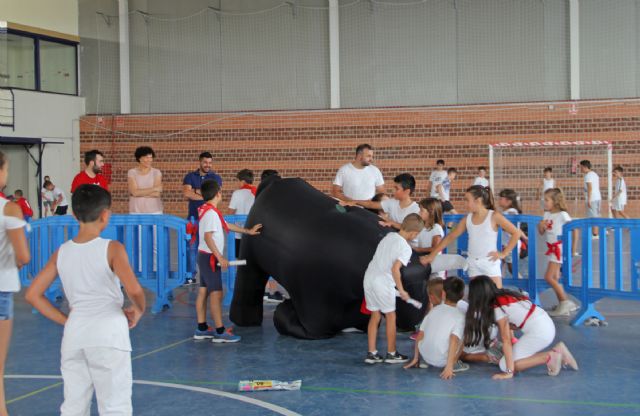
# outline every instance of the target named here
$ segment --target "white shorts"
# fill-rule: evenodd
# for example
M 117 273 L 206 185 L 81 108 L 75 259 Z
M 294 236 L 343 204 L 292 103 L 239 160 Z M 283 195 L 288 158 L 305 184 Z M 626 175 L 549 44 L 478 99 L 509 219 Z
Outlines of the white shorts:
M 501 264 L 501 260 L 492 261 L 489 257 L 481 258 L 474 258 L 470 257 L 467 259 L 468 265 L 468 276 L 472 278 L 478 276 L 484 275 L 490 277 L 495 277 L 502 276 Z
M 104 415 L 132 415 L 132 379 L 131 356 L 130 352 L 106 347 L 95 347 L 69 351 L 61 351 L 61 371 L 64 383 L 64 401 L 61 407 L 61 416 L 80 416 L 89 415 L 93 394 L 95 388 L 99 414 Z
M 513 346 L 513 358 L 514 362 L 531 356 L 543 350 L 551 344 L 555 337 L 556 330 L 553 322 L 546 312 L 544 312 L 528 319 L 522 330 L 523 334 Z M 504 356 L 499 362 L 500 368 L 503 372 L 507 370 L 506 363 Z
M 560 257 L 559 260 L 555 254 L 545 254 L 546 259 L 551 263 L 561 264 L 563 263 L 562 258 L 562 245 L 559 245 L 558 248 L 560 253 Z
M 611 209 L 617 211 L 623 211 L 626 204 L 624 203 L 619 203 L 621 202 L 617 199 L 616 199 L 611 202 Z
M 596 201 L 592 201 L 590 202 L 591 206 L 587 204 L 586 205 L 586 216 L 589 218 L 596 218 L 601 217 L 601 202 L 602 201 L 598 200 Z
M 396 299 L 395 288 L 391 283 L 378 281 L 364 280 L 364 290 L 367 309 L 371 311 L 379 311 L 383 313 L 387 313 L 394 312 L 396 308 Z

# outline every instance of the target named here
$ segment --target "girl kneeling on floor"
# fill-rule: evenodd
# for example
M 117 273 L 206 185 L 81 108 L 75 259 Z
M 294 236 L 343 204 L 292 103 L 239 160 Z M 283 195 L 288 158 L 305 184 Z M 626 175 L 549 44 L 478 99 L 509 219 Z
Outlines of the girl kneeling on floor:
M 493 379 L 508 379 L 513 377 L 516 371 L 520 371 L 546 364 L 550 376 L 557 376 L 564 365 L 578 371 L 577 362 L 562 341 L 557 344 L 550 351 L 543 351 L 555 338 L 555 325 L 546 312 L 533 303 L 521 293 L 504 289 L 498 289 L 495 283 L 488 276 L 478 276 L 469 282 L 469 305 L 465 321 L 464 342 L 465 346 L 475 346 L 483 340 L 487 345 L 490 339 L 489 329 L 493 323 L 497 324 L 503 344 L 504 355 L 499 364 L 502 373 L 494 375 Z M 522 331 L 522 335 L 516 344 L 512 345 L 510 328 Z

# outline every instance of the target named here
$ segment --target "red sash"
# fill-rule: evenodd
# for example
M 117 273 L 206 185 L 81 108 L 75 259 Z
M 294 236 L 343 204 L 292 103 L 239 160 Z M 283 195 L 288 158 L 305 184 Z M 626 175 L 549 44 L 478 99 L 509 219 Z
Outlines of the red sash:
M 511 304 L 516 303 L 523 300 L 531 302 L 531 306 L 527 314 L 521 324 L 516 328 L 522 329 L 527 321 L 533 313 L 536 308 L 536 305 L 530 301 L 528 297 L 523 297 L 522 299 L 518 299 L 512 296 L 506 295 L 496 297 L 496 302 L 495 307 L 507 306 Z
M 201 207 L 198 208 L 199 221 L 201 221 L 204 216 L 208 211 L 213 210 L 218 216 L 220 220 L 225 233 L 229 233 L 229 229 L 227 224 L 223 216 L 219 210 L 214 206 L 208 203 L 204 203 Z
M 251 185 L 245 183 L 245 184 L 242 185 L 240 189 L 249 189 L 254 196 L 256 195 L 257 188 L 255 186 Z
M 562 241 L 558 241 L 554 243 L 546 243 L 548 249 L 545 255 L 555 255 L 558 261 L 561 261 L 561 249 Z

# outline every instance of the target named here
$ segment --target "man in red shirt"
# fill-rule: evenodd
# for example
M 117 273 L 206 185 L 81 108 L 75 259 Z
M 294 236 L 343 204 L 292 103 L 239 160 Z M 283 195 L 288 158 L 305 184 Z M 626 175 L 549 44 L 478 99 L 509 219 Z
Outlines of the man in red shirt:
M 97 185 L 107 190 L 108 190 L 108 180 L 101 174 L 104 163 L 104 154 L 98 150 L 92 150 L 85 153 L 84 161 L 86 166 L 85 170 L 76 175 L 72 182 L 71 193 L 73 193 L 78 186 L 85 184 L 92 184 Z
M 28 201 L 23 195 L 23 191 L 18 189 L 14 193 L 14 202 L 19 205 L 24 217 L 26 221 L 29 221 L 33 215 L 33 211 Z

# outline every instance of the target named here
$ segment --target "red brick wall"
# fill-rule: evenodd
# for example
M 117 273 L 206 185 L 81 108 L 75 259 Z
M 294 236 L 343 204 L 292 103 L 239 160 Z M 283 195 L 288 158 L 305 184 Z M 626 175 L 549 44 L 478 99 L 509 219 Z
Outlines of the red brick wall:
M 640 166 L 640 99 L 622 102 L 580 102 L 572 112 L 570 103 L 489 105 L 460 107 L 430 108 L 236 113 L 108 116 L 86 116 L 80 120 L 81 152 L 96 148 L 103 150 L 113 167 L 112 186 L 116 212 L 127 212 L 126 172 L 135 165 L 134 150 L 139 145 L 151 145 L 158 156 L 154 165 L 163 172 L 165 212 L 182 216 L 186 214 L 186 202 L 182 195 L 182 180 L 186 172 L 197 169 L 197 155 L 206 149 L 214 154 L 214 170 L 224 178 L 225 202 L 236 185 L 234 174 L 243 167 L 253 169 L 257 176 L 265 168 L 277 169 L 284 176 L 299 176 L 324 192 L 328 192 L 338 166 L 353 159 L 355 146 L 366 141 L 375 147 L 375 163 L 382 171 L 389 187 L 395 174 L 407 171 L 413 174 L 417 181 L 416 199 L 428 194 L 425 182 L 437 159 L 442 158 L 460 171 L 459 180 L 454 185 L 452 199 L 460 208 L 463 189 L 469 185 L 479 165 L 488 165 L 488 144 L 520 140 L 606 140 L 613 143 L 614 163 L 624 165 L 629 197 L 628 213 L 640 215 Z M 557 148 L 545 148 L 513 163 L 524 163 L 528 168 L 516 167 L 520 179 L 518 192 L 533 198 L 543 167 L 558 158 L 558 175 L 566 163 L 566 159 Z M 606 165 L 598 164 L 595 168 L 601 176 L 606 177 Z M 606 178 L 601 187 L 606 197 Z

